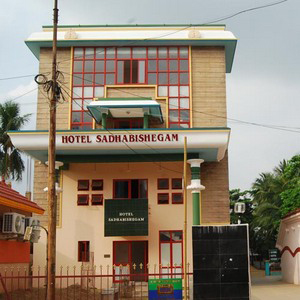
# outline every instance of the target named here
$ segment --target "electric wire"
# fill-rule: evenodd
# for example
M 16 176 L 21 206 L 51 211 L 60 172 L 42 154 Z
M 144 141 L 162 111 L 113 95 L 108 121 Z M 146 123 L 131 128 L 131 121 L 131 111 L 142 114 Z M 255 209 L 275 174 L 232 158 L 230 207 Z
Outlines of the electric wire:
M 267 8 L 269 7 L 278 5 L 288 1 L 289 0 L 284 0 L 280 1 L 274 2 L 264 5 L 255 7 L 242 10 L 236 13 L 234 13 L 230 15 L 223 17 L 220 18 L 206 23 L 204 24 L 209 24 L 226 20 L 237 16 L 241 14 L 256 10 Z
M 231 118 L 210 113 L 205 112 L 193 109 L 189 109 L 194 113 L 201 114 L 211 116 L 218 118 L 224 119 L 228 121 L 244 124 L 249 125 L 268 128 L 276 130 L 286 131 L 289 132 L 300 133 L 297 129 L 300 129 L 300 128 L 296 127 L 284 126 L 279 125 L 265 124 L 248 121 L 246 121 L 234 118 Z M 128 91 L 121 87 L 115 87 L 113 88 L 120 91 L 123 93 L 130 94 L 130 95 L 138 97 L 142 99 L 146 99 L 150 98 Z M 89 80 L 85 80 L 93 84 L 97 84 L 97 82 Z M 169 106 L 174 106 L 174 108 L 177 108 L 177 106 L 169 104 Z M 166 105 L 164 102 L 161 104 Z M 71 75 L 69 73 L 65 73 L 69 75 Z M 80 96 L 78 95 L 78 97 L 82 97 Z
M 242 10 L 227 16 L 216 19 L 212 21 L 208 21 L 200 24 L 193 24 L 187 25 L 187 26 L 169 33 L 150 38 L 146 38 L 141 41 L 154 40 L 163 37 L 168 36 L 195 26 L 202 26 L 229 19 L 239 15 L 245 13 L 256 10 L 267 8 L 269 7 L 278 5 L 288 1 L 290 0 L 283 0 L 281 1 L 274 2 L 264 5 L 255 7 Z M 28 74 L 30 75 L 24 75 L 12 77 L 0 78 L 1 82 L 3 80 L 7 80 L 16 79 L 34 76 L 36 75 L 34 75 Z M 120 48 L 142 42 L 140 41 L 137 41 L 133 42 L 127 42 L 120 46 L 114 47 L 108 47 L 108 49 L 111 48 L 111 49 L 116 48 Z M 62 60 L 57 62 L 58 65 L 63 62 L 70 61 L 72 60 L 68 58 L 69 59 Z M 96 53 L 96 54 L 100 54 L 104 52 L 104 49 L 103 51 L 97 52 Z M 90 54 L 93 55 L 95 54 Z M 51 72 L 46 72 L 49 73 Z
M 16 76 L 12 77 L 0 78 L 0 81 L 8 80 L 17 79 L 31 77 L 33 77 L 37 74 L 30 74 L 28 75 L 24 75 Z
M 135 154 L 140 156 L 144 158 L 148 162 L 150 162 L 154 164 L 159 166 L 161 168 L 177 173 L 182 174 L 182 172 L 177 171 L 163 166 L 160 164 L 156 162 L 151 161 L 147 156 L 143 154 L 138 152 L 131 147 L 126 142 L 122 141 L 123 144 L 131 151 Z M 145 145 L 151 149 L 156 152 L 161 156 L 163 156 L 165 155 L 161 153 L 146 143 L 145 142 L 141 142 Z M 113 135 L 115 135 L 115 133 L 114 133 L 108 129 L 107 128 L 102 128 L 102 130 L 105 129 L 104 130 Z M 75 101 L 82 109 L 84 112 L 84 109 L 81 104 L 78 104 L 75 99 Z M 131 132 L 125 129 L 121 129 L 130 134 Z M 86 113 L 92 117 L 92 116 L 89 111 L 86 111 Z M 172 162 L 174 161 L 168 160 L 168 162 Z M 65 85 L 66 88 L 70 89 Z M 78 94 L 77 96 L 79 96 Z M 75 94 L 76 96 L 76 93 Z
M 208 21 L 203 23 L 197 24 L 191 24 L 179 29 L 172 32 L 156 36 L 157 37 L 146 38 L 142 40 L 126 42 L 122 44 L 124 45 L 119 46 L 107 47 L 107 49 L 110 49 L 119 48 L 131 46 L 138 43 L 140 44 L 141 42 L 149 40 L 155 40 L 164 37 L 169 36 L 174 34 L 192 27 L 199 26 L 203 26 L 217 22 L 226 20 L 232 18 L 241 14 L 256 10 L 267 8 L 269 7 L 278 5 L 288 1 L 290 0 L 280 0 L 282 1 L 272 2 L 271 3 L 264 5 L 255 7 L 242 10 L 232 14 L 212 21 Z M 64 60 L 58 61 L 58 63 L 66 62 L 67 61 L 72 61 L 69 58 Z M 95 53 L 96 55 L 101 54 L 105 51 L 103 50 L 100 51 Z M 86 57 L 95 55 L 93 54 L 89 55 L 84 56 Z
M 18 99 L 31 93 L 34 91 L 36 91 L 38 88 L 37 87 L 20 95 L 14 98 L 8 100 L 14 101 Z M 30 104 L 32 104 L 31 102 Z

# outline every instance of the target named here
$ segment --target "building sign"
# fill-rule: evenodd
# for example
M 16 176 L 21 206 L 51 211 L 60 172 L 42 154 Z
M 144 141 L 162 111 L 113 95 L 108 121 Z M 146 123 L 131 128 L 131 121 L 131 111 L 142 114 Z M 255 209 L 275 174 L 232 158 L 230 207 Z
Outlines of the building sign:
M 280 261 L 280 256 L 278 251 L 275 247 L 275 249 L 270 249 L 269 252 L 269 258 L 270 262 L 276 262 Z
M 149 279 L 148 284 L 148 291 L 149 289 L 148 299 L 182 299 L 182 279 Z
M 154 133 L 148 134 L 140 133 L 138 134 L 115 134 L 81 135 L 82 134 L 74 135 L 64 135 L 60 136 L 62 144 L 81 144 L 102 143 L 133 143 L 156 142 L 178 142 L 178 134 L 173 134 L 175 133 L 170 134 Z
M 148 199 L 105 199 L 105 236 L 148 236 Z

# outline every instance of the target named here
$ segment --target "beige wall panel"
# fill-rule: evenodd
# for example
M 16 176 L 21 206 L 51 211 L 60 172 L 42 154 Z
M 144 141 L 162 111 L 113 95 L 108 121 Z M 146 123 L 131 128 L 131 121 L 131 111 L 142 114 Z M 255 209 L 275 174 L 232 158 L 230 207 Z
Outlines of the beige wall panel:
M 202 210 L 201 215 L 202 219 L 202 223 L 212 223 L 210 224 L 219 223 L 230 223 L 229 214 L 229 193 L 228 170 L 228 161 L 227 154 L 222 161 L 214 163 L 204 163 L 201 167 L 201 183 L 205 186 L 205 190 L 201 194 L 201 206 Z
M 192 59 L 192 88 L 193 110 L 193 127 L 220 126 L 227 126 L 226 117 L 227 117 L 226 110 L 226 93 L 225 62 L 225 52 L 223 47 L 192 47 L 192 51 L 191 55 Z M 216 115 L 221 117 L 216 119 Z
M 57 107 L 57 129 L 69 129 L 69 104 L 71 92 L 70 89 L 70 80 L 71 52 L 71 48 L 59 48 L 57 54 L 58 70 L 62 72 L 63 77 L 59 78 L 62 83 L 61 85 L 64 90 L 63 93 L 65 98 L 65 102 L 61 99 Z M 38 92 L 37 117 L 37 126 L 36 124 L 38 130 L 48 130 L 49 126 L 49 100 L 46 93 L 43 91 L 42 86 L 39 86 Z M 45 74 L 49 80 L 51 79 L 52 61 L 52 48 L 41 48 L 40 57 L 40 65 L 39 74 Z
M 43 226 L 47 225 L 48 209 L 47 193 L 43 191 L 45 187 L 47 187 L 48 183 L 47 168 L 48 167 L 43 164 L 38 163 L 40 162 L 35 161 L 35 165 L 34 166 L 35 170 L 34 175 L 34 184 L 33 201 L 34 201 L 45 210 L 44 214 L 42 215 L 38 215 L 38 217 L 41 222 Z

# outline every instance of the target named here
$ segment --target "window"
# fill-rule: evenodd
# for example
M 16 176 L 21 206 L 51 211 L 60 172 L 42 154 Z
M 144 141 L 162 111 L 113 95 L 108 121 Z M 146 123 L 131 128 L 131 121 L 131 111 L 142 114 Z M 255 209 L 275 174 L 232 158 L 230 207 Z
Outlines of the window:
M 172 181 L 172 189 L 182 189 L 182 179 L 180 178 L 173 178 Z
M 182 204 L 183 202 L 183 197 L 182 193 L 172 193 L 172 204 Z
M 122 84 L 145 83 L 145 61 L 141 60 L 140 61 L 136 60 L 125 60 L 123 61 L 118 61 L 117 66 L 117 82 L 118 84 Z
M 94 205 L 103 205 L 103 195 L 101 194 L 92 194 L 91 200 L 91 204 Z
M 96 179 L 95 179 L 93 180 L 92 181 L 92 191 L 102 191 L 103 189 L 103 180 L 101 179 L 102 180 L 98 179 L 100 180 Z
M 78 191 L 85 191 L 89 190 L 89 180 L 78 180 Z
M 139 128 L 143 128 L 143 119 L 141 118 L 135 118 L 131 119 L 127 118 L 129 119 L 108 119 L 107 122 L 107 126 L 108 128 L 121 129 L 126 129 Z
M 182 190 L 182 179 L 180 178 L 175 178 L 171 179 L 171 186 L 172 190 L 176 190 L 171 195 L 172 204 L 183 204 L 183 194 L 178 191 L 177 190 Z M 169 180 L 168 178 L 161 178 L 157 179 L 157 190 L 169 190 Z M 169 191 L 164 192 L 166 193 L 158 193 L 157 196 L 157 203 L 160 204 L 169 204 L 169 201 L 170 195 Z
M 89 262 L 90 252 L 90 242 L 88 241 L 78 241 L 78 262 Z
M 169 189 L 169 179 L 167 178 L 160 178 L 162 179 L 158 179 L 157 184 L 157 189 L 161 190 L 164 189 Z
M 183 256 L 182 258 L 182 231 L 160 231 L 159 235 L 160 247 L 160 262 L 162 270 L 162 273 L 169 273 L 174 274 L 182 272 Z
M 71 129 L 92 129 L 93 121 L 87 110 L 87 105 L 95 98 L 104 97 L 104 91 L 105 85 L 140 84 L 158 85 L 158 96 L 169 98 L 169 128 L 176 128 L 180 127 L 187 128 L 190 126 L 190 97 L 189 92 L 190 86 L 189 51 L 188 47 L 183 46 L 181 47 L 122 47 L 118 48 L 112 47 L 74 47 L 72 83 L 72 106 Z
M 89 203 L 89 195 L 86 195 L 80 194 L 78 195 L 77 196 L 77 205 L 88 205 Z
M 169 194 L 167 193 L 158 193 L 158 204 L 169 204 Z
M 147 198 L 147 180 L 145 179 L 125 179 L 123 180 L 114 180 L 114 190 L 113 192 L 114 198 L 128 199 Z

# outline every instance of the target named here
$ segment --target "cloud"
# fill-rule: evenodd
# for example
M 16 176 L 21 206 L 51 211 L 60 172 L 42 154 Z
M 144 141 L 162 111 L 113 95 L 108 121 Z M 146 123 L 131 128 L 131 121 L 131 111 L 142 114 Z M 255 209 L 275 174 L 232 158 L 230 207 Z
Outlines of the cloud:
M 32 80 L 30 83 L 26 84 L 22 84 L 18 86 L 12 90 L 8 92 L 6 96 L 8 100 L 9 99 L 13 99 L 18 98 L 24 95 L 24 96 L 31 92 L 32 90 L 32 92 L 36 90 L 37 90 L 37 84 Z

